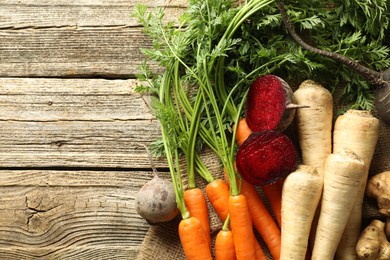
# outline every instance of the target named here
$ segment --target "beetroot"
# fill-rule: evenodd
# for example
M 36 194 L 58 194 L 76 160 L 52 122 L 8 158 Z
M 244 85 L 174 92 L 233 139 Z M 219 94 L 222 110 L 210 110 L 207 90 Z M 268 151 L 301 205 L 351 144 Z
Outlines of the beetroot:
M 264 131 L 252 133 L 240 147 L 236 155 L 236 160 L 237 170 L 246 181 L 254 185 L 266 185 L 275 182 L 281 178 L 286 176 L 295 169 L 297 161 L 297 153 L 295 147 L 289 138 L 280 132 L 276 131 L 270 131 L 266 130 Z
M 281 131 L 285 130 L 292 121 L 295 114 L 295 109 L 289 109 L 288 106 L 294 102 L 294 94 L 290 87 L 284 80 L 277 76 L 268 74 L 268 75 L 261 76 L 254 81 L 250 87 L 250 88 L 246 102 L 246 106 L 245 115 L 247 123 L 250 129 L 255 132 L 266 130 L 277 130 Z

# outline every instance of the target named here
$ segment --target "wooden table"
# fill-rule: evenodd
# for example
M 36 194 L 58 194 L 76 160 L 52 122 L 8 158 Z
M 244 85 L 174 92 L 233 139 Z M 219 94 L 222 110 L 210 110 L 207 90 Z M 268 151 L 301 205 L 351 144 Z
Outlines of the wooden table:
M 150 45 L 137 21 L 130 16 L 136 4 L 143 3 L 151 7 L 167 7 L 166 12 L 174 16 L 183 10 L 186 1 L 152 0 L 53 0 L 1 0 L 0 5 L 0 236 L 0 259 L 135 259 L 149 225 L 138 216 L 134 208 L 134 197 L 137 190 L 152 177 L 151 167 L 143 145 L 156 139 L 160 133 L 158 123 L 147 106 L 147 101 L 133 91 L 136 84 L 135 75 L 144 58 L 139 49 Z M 155 165 L 161 169 L 167 167 L 163 160 L 156 160 Z

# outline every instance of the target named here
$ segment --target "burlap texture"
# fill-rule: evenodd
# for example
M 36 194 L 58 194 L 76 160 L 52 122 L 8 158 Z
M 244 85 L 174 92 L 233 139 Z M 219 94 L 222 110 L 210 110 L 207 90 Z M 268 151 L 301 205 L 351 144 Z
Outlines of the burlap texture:
M 178 218 L 172 222 L 150 227 L 143 242 L 141 249 L 137 258 L 137 260 L 150 260 L 157 259 L 161 260 L 165 259 L 169 260 L 178 259 L 185 259 L 180 243 L 178 235 L 177 228 L 180 219 Z M 370 176 L 390 169 L 390 127 L 381 122 L 380 127 L 380 136 L 377 144 L 370 171 Z M 385 219 L 378 212 L 376 203 L 374 200 L 366 198 L 363 209 L 363 227 L 373 218 Z M 223 173 L 221 167 L 218 163 L 218 160 L 210 153 L 207 152 L 204 157 L 206 163 L 217 178 Z M 214 212 L 212 208 L 209 208 L 211 228 L 213 243 L 217 233 L 220 230 L 222 223 Z M 287 131 L 286 133 L 293 141 L 297 145 L 296 133 L 293 124 Z M 270 260 L 272 259 L 262 241 L 259 241 L 262 243 L 264 251 Z M 199 187 L 205 187 L 206 183 L 199 179 L 197 180 Z M 260 195 L 262 190 L 258 189 L 260 193 Z

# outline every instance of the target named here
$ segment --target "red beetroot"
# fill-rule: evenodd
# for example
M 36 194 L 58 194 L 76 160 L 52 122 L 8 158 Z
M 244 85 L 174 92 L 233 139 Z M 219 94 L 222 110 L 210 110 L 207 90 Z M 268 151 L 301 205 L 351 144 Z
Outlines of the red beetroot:
M 265 185 L 270 184 L 286 176 L 296 168 L 297 154 L 295 147 L 289 138 L 285 135 L 277 131 L 262 131 L 252 133 L 240 147 L 236 155 L 236 160 L 237 170 L 246 181 L 254 185 Z
M 289 109 L 288 106 L 294 102 L 293 92 L 288 84 L 284 80 L 277 76 L 268 74 L 268 75 L 261 76 L 254 81 L 250 87 L 250 88 L 246 102 L 246 120 L 249 127 L 252 131 L 256 132 L 264 130 L 276 130 L 283 131 L 292 121 L 295 114 L 295 109 Z

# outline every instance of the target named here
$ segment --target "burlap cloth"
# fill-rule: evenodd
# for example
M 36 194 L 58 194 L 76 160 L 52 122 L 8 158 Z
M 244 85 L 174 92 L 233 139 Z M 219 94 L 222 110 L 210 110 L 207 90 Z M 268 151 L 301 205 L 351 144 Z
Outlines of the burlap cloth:
M 137 260 L 150 260 L 154 259 L 162 260 L 166 259 L 168 260 L 185 259 L 185 258 L 179 239 L 177 229 L 180 219 L 178 216 L 174 221 L 167 223 L 150 227 L 143 242 L 142 246 L 138 255 Z M 370 171 L 370 175 L 385 171 L 390 169 L 390 127 L 381 122 L 380 127 L 380 136 L 377 144 Z M 379 214 L 377 210 L 377 206 L 374 200 L 366 198 L 365 200 L 363 212 L 363 226 L 367 225 L 370 219 L 375 218 L 384 219 Z M 222 169 L 217 158 L 207 151 L 204 157 L 206 163 L 217 178 L 222 175 Z M 213 243 L 217 233 L 222 226 L 222 223 L 214 212 L 212 208 L 209 208 L 210 221 Z M 294 125 L 291 125 L 285 132 L 293 141 L 298 147 Z M 270 260 L 269 252 L 261 240 L 260 242 L 263 246 L 264 252 Z M 206 183 L 198 178 L 197 182 L 200 187 L 204 187 Z M 258 188 L 261 195 L 261 190 Z

